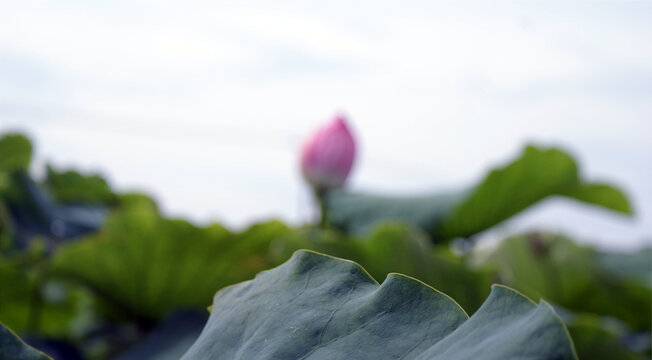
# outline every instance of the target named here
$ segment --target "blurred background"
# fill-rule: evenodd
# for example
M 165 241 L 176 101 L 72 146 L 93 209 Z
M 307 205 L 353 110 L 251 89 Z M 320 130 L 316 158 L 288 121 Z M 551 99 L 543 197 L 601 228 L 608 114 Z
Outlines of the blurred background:
M 103 174 L 118 190 L 145 190 L 156 197 L 164 213 L 188 218 L 201 224 L 217 220 L 237 230 L 256 220 L 279 218 L 294 225 L 313 220 L 312 200 L 298 173 L 298 152 L 303 137 L 338 110 L 347 113 L 361 149 L 349 186 L 389 193 L 406 194 L 470 184 L 482 177 L 488 167 L 501 164 L 513 157 L 526 142 L 561 146 L 577 158 L 587 179 L 615 182 L 627 191 L 633 203 L 635 218 L 618 217 L 565 200 L 551 199 L 535 206 L 494 230 L 500 233 L 543 227 L 573 233 L 579 240 L 610 248 L 634 249 L 650 243 L 652 231 L 652 120 L 652 35 L 650 2 L 576 2 L 530 4 L 502 2 L 498 4 L 414 1 L 409 4 L 379 1 L 312 3 L 290 1 L 278 3 L 125 1 L 103 2 L 73 1 L 2 1 L 0 8 L 0 131 L 21 130 L 35 141 L 35 163 L 78 168 Z

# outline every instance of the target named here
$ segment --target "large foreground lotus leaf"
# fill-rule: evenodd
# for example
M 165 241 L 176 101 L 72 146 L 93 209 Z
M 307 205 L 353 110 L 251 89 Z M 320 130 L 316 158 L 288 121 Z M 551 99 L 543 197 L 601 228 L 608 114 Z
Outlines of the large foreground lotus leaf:
M 465 310 L 471 313 L 478 309 L 489 293 L 490 286 L 494 281 L 495 273 L 491 270 L 471 268 L 465 264 L 463 259 L 453 253 L 448 245 L 433 245 L 428 236 L 420 229 L 396 222 L 386 222 L 378 225 L 371 231 L 360 236 L 354 236 L 327 229 L 304 228 L 289 233 L 281 239 L 276 239 L 272 249 L 279 264 L 287 260 L 295 250 L 308 249 L 321 253 L 354 261 L 362 266 L 375 280 L 382 280 L 390 273 L 396 272 L 416 278 L 454 298 Z
M 470 319 L 454 300 L 415 279 L 400 274 L 390 274 L 380 286 L 358 264 L 308 251 L 298 251 L 285 264 L 257 275 L 255 279 L 223 289 L 215 295 L 211 316 L 200 337 L 184 356 L 183 360 L 216 359 L 473 359 L 576 359 L 572 343 L 562 322 L 545 302 L 537 305 L 513 290 L 500 286 L 494 286 L 490 296 Z
M 24 343 L 19 337 L 1 323 L 0 324 L 0 359 L 5 360 L 52 360 L 51 358 Z
M 626 214 L 631 214 L 631 208 L 625 195 L 618 189 L 610 185 L 589 183 L 583 181 L 580 176 L 577 165 L 571 156 L 560 150 L 553 148 L 540 148 L 528 146 L 519 158 L 503 167 L 491 170 L 481 182 L 466 190 L 422 196 L 404 197 L 388 197 L 339 191 L 328 194 L 325 204 L 328 210 L 329 220 L 336 227 L 352 232 L 366 232 L 378 221 L 391 219 L 400 220 L 422 228 L 430 233 L 434 241 L 439 242 L 458 237 L 468 237 L 494 226 L 547 197 L 557 195 L 564 196 Z

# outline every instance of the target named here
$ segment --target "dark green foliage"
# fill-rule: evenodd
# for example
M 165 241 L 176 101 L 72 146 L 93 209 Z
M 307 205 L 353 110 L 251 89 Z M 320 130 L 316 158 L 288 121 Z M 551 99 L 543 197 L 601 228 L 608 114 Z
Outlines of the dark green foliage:
M 83 326 L 80 318 L 88 315 L 91 306 L 89 297 L 84 290 L 63 282 L 48 278 L 47 269 L 47 263 L 41 254 L 42 250 L 35 249 L 34 245 L 28 252 L 0 255 L 0 320 L 10 328 L 20 333 L 29 332 L 55 337 L 70 337 L 75 330 L 71 325 L 73 321 L 77 321 L 79 326 Z
M 27 248 L 32 240 L 39 237 L 45 240 L 49 251 L 57 247 L 61 242 L 76 238 L 87 233 L 96 231 L 101 227 L 106 211 L 105 206 L 96 204 L 61 204 L 52 200 L 51 196 L 24 170 L 11 173 L 7 178 L 9 179 L 7 190 L 0 200 L 0 212 L 2 224 L 12 238 L 12 247 L 22 249 Z
M 216 294 L 211 315 L 203 333 L 182 359 L 399 359 L 504 359 L 517 358 L 540 359 L 576 359 L 572 343 L 562 323 L 547 303 L 537 305 L 511 289 L 496 286 L 484 304 L 470 319 L 454 300 L 415 279 L 398 274 L 390 274 L 380 286 L 358 264 L 308 251 L 299 251 L 282 266 L 259 274 L 254 280 L 226 288 Z
M 535 233 L 507 239 L 486 258 L 479 261 L 482 267 L 496 267 L 499 282 L 512 286 L 535 300 L 543 298 L 576 312 L 588 312 L 616 317 L 626 323 L 635 330 L 650 330 L 652 315 L 652 289 L 650 284 L 632 277 L 623 275 L 627 270 L 616 265 L 619 263 L 635 270 L 641 277 L 645 267 L 652 270 L 652 260 L 649 249 L 633 254 L 604 254 L 592 248 L 580 246 L 564 237 L 556 235 Z
M 564 192 L 560 194 L 583 202 L 599 206 L 625 214 L 632 214 L 633 211 L 625 194 L 620 190 L 612 185 L 604 184 L 587 184 L 583 183 L 568 189 Z
M 548 149 L 528 146 L 520 157 L 508 165 L 490 171 L 483 181 L 469 190 L 425 196 L 416 196 L 408 198 L 396 198 L 339 192 L 330 193 L 326 199 L 329 218 L 332 224 L 347 231 L 362 232 L 369 230 L 380 220 L 395 219 L 407 222 L 428 231 L 436 243 L 459 237 L 469 237 L 496 225 L 548 196 L 561 195 L 630 215 L 631 209 L 627 199 L 620 190 L 608 185 L 586 183 L 579 176 L 577 165 L 571 157 L 562 151 L 554 148 Z
M 130 316 L 154 321 L 176 307 L 183 305 L 204 308 L 209 302 L 214 290 L 251 278 L 256 273 L 282 263 L 297 249 L 311 249 L 360 262 L 379 282 L 392 272 L 402 273 L 415 277 L 455 298 L 468 313 L 475 313 L 487 296 L 492 281 L 507 284 L 536 299 L 542 298 L 581 312 L 592 312 L 620 317 L 627 322 L 650 328 L 645 316 L 647 297 L 625 292 L 615 301 L 611 289 L 629 289 L 630 278 L 610 271 L 614 276 L 605 276 L 599 271 L 603 257 L 592 249 L 579 246 L 559 236 L 535 234 L 509 239 L 484 260 L 466 259 L 453 253 L 445 246 L 433 246 L 427 235 L 418 229 L 398 223 L 385 223 L 364 236 L 350 237 L 336 231 L 311 228 L 291 229 L 277 222 L 256 225 L 241 233 L 231 233 L 220 227 L 198 228 L 187 223 L 160 219 L 151 200 L 143 198 L 140 206 L 151 209 L 142 213 L 153 215 L 154 220 L 135 211 L 139 202 L 132 198 L 123 214 L 115 213 L 99 236 L 61 249 L 56 261 L 59 274 L 74 278 L 91 287 L 120 310 L 129 309 Z M 183 250 L 175 246 L 175 239 L 194 239 L 195 247 Z M 144 290 L 134 283 L 139 277 L 133 274 L 148 274 Z M 186 275 L 180 286 L 177 275 L 170 275 L 173 268 Z M 622 303 L 617 309 L 611 306 L 614 301 Z M 159 246 L 159 251 L 150 252 L 151 246 Z M 112 267 L 105 267 L 103 263 L 113 263 Z M 104 293 L 114 294 L 115 298 L 107 297 Z M 143 261 L 136 261 L 140 252 Z M 161 297 L 147 294 L 167 294 Z
M 429 194 L 407 197 L 391 197 L 361 193 L 352 193 L 340 190 L 327 193 L 325 203 L 330 224 L 348 233 L 363 234 L 374 228 L 379 222 L 388 221 L 399 221 L 411 224 L 427 231 L 438 226 L 454 211 L 455 207 L 466 199 L 470 194 L 469 190 L 446 193 Z
M 0 138 L 0 250 L 11 246 L 13 241 L 10 237 L 11 226 L 7 207 L 1 200 L 11 194 L 12 183 L 11 174 L 16 172 L 28 170 L 31 159 L 32 147 L 30 142 L 25 136 L 18 134 L 6 134 Z
M 162 217 L 154 200 L 142 194 L 115 194 L 100 176 L 50 169 L 44 182 L 33 179 L 27 171 L 32 147 L 20 134 L 0 138 L 0 173 L 0 320 L 19 333 L 58 338 L 81 348 L 89 358 L 100 359 L 123 352 L 133 341 L 149 334 L 166 315 L 186 306 L 203 312 L 217 290 L 252 278 L 256 274 L 285 262 L 295 250 L 309 249 L 359 262 L 379 282 L 393 271 L 417 278 L 454 298 L 471 315 L 482 306 L 494 282 L 508 285 L 535 299 L 546 299 L 579 315 L 568 319 L 581 358 L 600 359 L 649 357 L 649 342 L 637 340 L 649 338 L 652 303 L 652 249 L 630 254 L 605 253 L 578 245 L 563 237 L 545 234 L 531 234 L 510 238 L 488 254 L 452 252 L 448 240 L 457 237 L 470 237 L 550 195 L 561 195 L 627 214 L 632 212 L 624 193 L 608 185 L 583 182 L 572 159 L 560 150 L 528 147 L 519 159 L 490 173 L 481 183 L 466 190 L 425 197 L 389 198 L 338 192 L 330 195 L 331 222 L 340 229 L 292 228 L 276 221 L 255 225 L 241 232 L 232 232 L 218 224 L 198 227 L 186 221 Z M 67 234 L 53 234 L 52 220 L 64 221 Z M 610 325 L 615 321 L 624 323 L 622 331 Z M 168 344 L 178 352 L 184 344 Z M 484 350 L 498 356 L 501 350 Z M 503 333 L 492 331 L 499 338 Z
M 12 172 L 20 170 L 25 170 L 29 167 L 32 151 L 32 147 L 30 141 L 25 136 L 18 134 L 6 134 L 0 138 L 0 172 Z
M 596 260 L 599 268 L 610 276 L 618 278 L 624 281 L 636 282 L 643 286 L 652 288 L 652 248 L 647 248 L 631 253 L 598 252 Z
M 52 194 L 56 201 L 63 203 L 80 203 L 103 204 L 110 205 L 115 204 L 117 199 L 116 195 L 112 192 L 104 178 L 97 175 L 82 175 L 81 173 L 71 170 L 58 172 L 49 165 L 47 168 L 47 176 L 45 180 L 45 184 L 47 188 Z
M 607 185 L 583 183 L 579 175 L 577 165 L 569 155 L 558 149 L 545 149 L 528 146 L 519 158 L 505 167 L 491 171 L 480 185 L 475 188 L 470 196 L 461 203 L 455 209 L 435 231 L 436 236 L 444 238 L 467 237 L 487 229 L 503 221 L 546 197 L 554 195 L 563 195 L 626 214 L 632 214 L 626 197 L 618 190 Z
M 270 242 L 277 234 L 289 230 L 286 226 L 276 222 L 255 226 L 241 234 L 232 234 L 219 225 L 203 228 L 197 227 L 185 221 L 162 218 L 149 198 L 132 195 L 121 199 L 122 207 L 111 214 L 101 232 L 82 241 L 62 247 L 53 258 L 53 270 L 56 275 L 76 280 L 86 285 L 124 314 L 147 323 L 159 319 L 175 308 L 186 307 L 205 308 L 217 289 L 250 278 L 260 271 L 277 264 L 270 264 L 266 258 Z
M 585 359 L 608 359 L 631 360 L 643 360 L 648 359 L 640 349 L 633 349 L 628 342 L 633 342 L 626 337 L 632 334 L 626 334 L 620 329 L 614 329 L 602 320 L 594 316 L 588 315 L 584 315 L 571 320 L 568 324 L 568 329 L 573 340 L 578 353 Z M 639 335 L 647 338 L 648 345 L 649 345 L 649 333 Z

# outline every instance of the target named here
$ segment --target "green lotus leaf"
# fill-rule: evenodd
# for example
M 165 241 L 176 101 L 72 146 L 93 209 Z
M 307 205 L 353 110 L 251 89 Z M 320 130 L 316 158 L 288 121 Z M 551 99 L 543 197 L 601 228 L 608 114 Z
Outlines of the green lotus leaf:
M 593 248 L 579 245 L 565 237 L 553 234 L 538 233 L 509 237 L 489 253 L 476 259 L 476 265 L 485 267 L 492 266 L 496 269 L 499 281 L 520 291 L 532 299 L 544 298 L 569 310 L 581 313 L 591 313 L 609 316 L 619 319 L 636 331 L 649 331 L 652 314 L 652 287 L 647 283 L 652 262 L 650 248 L 629 254 L 623 253 L 604 253 Z
M 198 227 L 185 221 L 166 219 L 160 215 L 154 203 L 146 197 L 131 195 L 120 198 L 120 208 L 112 212 L 100 232 L 82 240 L 61 246 L 54 255 L 52 272 L 56 276 L 83 284 L 111 305 L 117 315 L 125 315 L 146 323 L 152 323 L 162 318 L 173 309 L 188 307 L 205 309 L 215 290 L 250 278 L 260 271 L 277 265 L 281 262 L 270 263 L 267 259 L 270 243 L 278 234 L 289 229 L 278 221 L 257 225 L 239 234 L 233 234 L 220 226 Z
M 31 160 L 32 148 L 30 141 L 25 136 L 18 134 L 6 134 L 0 138 L 0 172 L 11 172 L 19 170 L 24 170 L 28 168 Z
M 252 280 L 222 289 L 215 295 L 211 316 L 200 337 L 184 356 L 183 360 L 208 359 L 483 359 L 577 359 L 572 342 L 562 322 L 545 302 L 537 305 L 513 290 L 502 286 L 494 286 L 490 295 L 481 308 L 470 319 L 454 300 L 419 281 L 400 274 L 389 274 L 381 286 L 374 281 L 364 269 L 353 262 L 303 250 L 297 252 L 283 265 L 259 274 Z
M 494 281 L 494 272 L 490 270 L 471 268 L 465 264 L 463 258 L 452 253 L 448 245 L 433 245 L 428 236 L 421 229 L 398 222 L 382 222 L 367 233 L 357 236 L 326 229 L 305 228 L 290 232 L 285 236 L 275 240 L 273 249 L 279 264 L 287 260 L 295 250 L 307 249 L 333 256 L 352 260 L 364 267 L 375 280 L 383 280 L 389 273 L 396 272 L 416 278 L 454 298 L 465 310 L 471 313 L 478 309 L 489 293 L 490 286 Z
M 57 201 L 64 203 L 91 203 L 112 204 L 116 202 L 117 197 L 111 190 L 105 179 L 98 175 L 84 175 L 74 170 L 58 171 L 47 165 L 47 176 L 45 180 L 45 184 Z
M 625 360 L 642 360 L 647 359 L 644 352 L 645 346 L 641 349 L 637 348 L 637 337 L 647 341 L 647 347 L 649 352 L 649 333 L 639 336 L 627 333 L 626 329 L 620 324 L 609 324 L 604 318 L 589 314 L 583 314 L 573 318 L 566 322 L 578 353 L 583 359 L 602 360 L 610 360 L 614 359 Z
M 71 324 L 83 316 L 83 312 L 90 306 L 88 295 L 81 289 L 77 289 L 55 281 L 42 281 L 39 267 L 43 262 L 24 264 L 21 256 L 0 255 L 0 321 L 15 331 L 21 333 L 36 333 L 52 337 L 69 335 L 71 331 Z
M 50 357 L 24 343 L 19 337 L 1 323 L 0 324 L 0 359 L 5 360 L 52 360 Z
M 597 252 L 597 262 L 602 270 L 613 276 L 621 279 L 639 283 L 641 285 L 652 289 L 652 248 L 646 248 L 635 252 L 629 253 L 601 252 Z
M 626 196 L 618 189 L 610 185 L 588 183 L 582 180 L 579 174 L 578 167 L 572 157 L 559 149 L 528 146 L 519 158 L 505 166 L 492 170 L 479 184 L 465 190 L 421 196 L 405 197 L 389 197 L 339 191 L 329 193 L 325 200 L 330 223 L 346 231 L 359 233 L 367 231 L 380 221 L 389 219 L 400 220 L 419 227 L 429 232 L 436 243 L 459 237 L 469 237 L 498 224 L 534 204 L 550 196 L 558 195 L 567 197 L 625 214 L 631 214 L 632 210 Z

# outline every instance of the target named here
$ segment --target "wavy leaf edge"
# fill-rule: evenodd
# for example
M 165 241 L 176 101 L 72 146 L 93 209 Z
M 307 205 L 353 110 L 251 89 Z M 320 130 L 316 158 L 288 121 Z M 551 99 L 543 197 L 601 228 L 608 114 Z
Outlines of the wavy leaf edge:
M 356 302 L 348 298 L 341 302 L 342 296 L 333 297 L 333 289 L 341 291 L 338 280 L 352 281 L 351 294 L 359 284 L 364 288 L 354 300 L 362 302 L 366 307 L 359 308 L 367 310 L 373 305 L 379 308 L 390 306 L 395 306 L 390 302 L 388 306 L 384 301 L 400 299 L 395 303 L 406 302 L 400 298 L 404 293 L 396 292 L 406 290 L 401 286 L 405 285 L 409 290 L 418 292 L 429 300 L 437 298 L 437 302 L 425 302 L 424 306 L 416 302 L 413 307 L 430 307 L 441 311 L 423 315 L 434 319 L 445 315 L 447 324 L 434 323 L 441 328 L 440 338 L 430 338 L 426 337 L 413 345 L 401 356 L 405 356 L 419 346 L 419 351 L 409 355 L 417 359 L 437 358 L 442 350 L 465 351 L 469 341 L 478 336 L 482 336 L 487 330 L 481 330 L 482 321 L 492 321 L 492 316 L 496 316 L 495 309 L 504 309 L 504 299 L 511 300 L 518 308 L 513 314 L 511 310 L 507 313 L 498 315 L 498 319 L 507 319 L 506 323 L 497 322 L 506 333 L 499 334 L 504 342 L 510 328 L 524 326 L 529 318 L 545 322 L 541 323 L 535 322 L 534 326 L 551 326 L 550 332 L 546 334 L 557 343 L 566 345 L 563 349 L 558 351 L 559 358 L 568 359 L 578 359 L 576 351 L 568 330 L 551 305 L 542 300 L 537 304 L 533 301 L 516 290 L 502 284 L 493 284 L 491 293 L 477 312 L 470 317 L 458 303 L 448 295 L 417 279 L 398 273 L 390 273 L 381 284 L 375 280 L 362 266 L 355 262 L 310 250 L 299 250 L 294 252 L 291 258 L 283 264 L 272 269 L 261 272 L 254 279 L 226 287 L 215 293 L 211 316 L 200 336 L 182 359 L 187 360 L 204 357 L 210 354 L 210 349 L 220 348 L 228 354 L 229 349 L 225 350 L 217 344 L 211 344 L 212 336 L 216 334 L 221 337 L 234 336 L 240 339 L 239 343 L 249 344 L 255 342 L 252 338 L 262 332 L 268 331 L 270 335 L 278 341 L 288 342 L 294 335 L 284 338 L 279 335 L 281 324 L 277 330 L 265 328 L 276 322 L 269 320 L 283 312 L 287 312 L 289 308 L 283 306 L 292 302 L 299 296 L 303 296 L 304 291 L 314 289 L 307 287 L 310 281 L 318 281 L 310 277 L 315 268 L 324 267 L 326 274 L 317 274 L 319 280 L 327 279 L 335 284 L 332 289 L 328 288 L 329 284 L 319 283 L 321 291 L 327 291 L 326 296 L 320 305 L 330 300 L 329 296 L 337 301 L 339 305 L 333 309 L 331 314 L 321 331 L 315 331 L 315 323 L 319 323 L 320 319 L 302 324 L 314 327 L 311 331 L 299 336 L 299 341 L 308 340 L 310 344 L 300 343 L 295 346 L 303 348 L 292 355 L 300 354 L 300 358 L 306 358 L 316 351 L 331 345 L 367 326 L 363 316 L 374 321 L 376 315 L 360 314 L 360 319 L 351 320 L 352 322 L 359 321 L 361 325 L 339 324 L 334 319 L 335 325 L 331 325 L 332 318 L 349 319 L 340 315 L 334 316 L 340 310 L 347 314 L 351 313 L 357 315 Z M 243 311 L 246 320 L 239 319 L 237 324 L 242 325 L 244 329 L 251 325 L 247 323 L 243 325 L 243 321 L 261 322 L 256 331 L 251 338 L 247 338 L 246 331 L 238 334 L 239 329 L 229 328 L 230 334 L 225 336 L 218 328 L 223 327 L 228 327 L 233 316 L 238 313 L 238 306 L 250 306 L 244 303 L 253 303 L 251 311 Z M 292 281 L 296 282 L 290 285 L 289 290 L 296 290 L 297 282 L 305 281 L 305 287 L 295 295 L 289 295 L 291 300 L 274 298 L 274 285 L 285 286 Z M 266 295 L 272 296 L 272 305 L 263 310 L 256 301 L 260 301 L 259 296 L 264 299 Z M 337 344 L 323 350 L 329 353 L 338 351 Z M 377 295 L 386 293 L 396 298 L 392 299 L 390 297 L 377 299 Z M 252 299 L 247 297 L 250 291 L 256 295 Z M 242 348 L 236 348 L 231 350 L 241 354 Z M 273 355 L 267 355 L 271 358 L 280 358 L 277 353 Z M 510 321 L 511 317 L 517 317 L 519 321 Z M 411 297 L 409 303 L 419 301 Z M 292 313 L 295 317 L 300 318 L 302 314 L 296 314 Z M 288 319 L 287 322 L 300 321 L 295 319 Z M 268 280 L 280 279 L 270 284 Z M 283 351 L 287 351 L 288 346 L 282 346 Z M 266 320 L 261 320 L 266 315 L 270 317 Z M 323 343 L 322 339 L 324 335 L 327 341 Z M 559 333 L 560 325 L 564 333 Z M 407 311 L 419 311 L 411 308 Z M 228 304 L 228 308 L 220 308 Z M 518 313 L 520 308 L 524 314 Z M 381 311 L 380 316 L 387 312 Z M 384 320 L 390 324 L 391 320 Z M 392 309 L 388 314 L 394 313 Z M 279 352 L 278 348 L 272 349 Z M 263 317 L 257 315 L 263 313 Z M 304 302 L 299 305 L 305 306 Z M 284 322 L 283 326 L 289 325 Z M 326 331 L 330 324 L 331 328 Z M 352 304 L 347 304 L 351 300 Z M 270 343 L 274 342 L 273 338 Z

